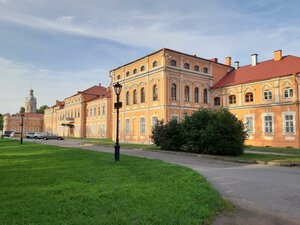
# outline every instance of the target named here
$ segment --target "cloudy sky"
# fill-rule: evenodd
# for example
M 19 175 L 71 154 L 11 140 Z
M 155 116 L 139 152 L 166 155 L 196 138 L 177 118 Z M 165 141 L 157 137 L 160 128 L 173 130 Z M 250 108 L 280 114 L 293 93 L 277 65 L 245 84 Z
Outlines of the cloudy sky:
M 52 105 L 56 99 L 62 100 L 78 90 L 82 90 L 99 83 L 109 85 L 108 71 L 127 62 L 165 47 L 210 59 L 216 57 L 223 63 L 226 56 L 231 56 L 234 61 L 238 60 L 243 65 L 250 63 L 250 55 L 258 52 L 260 61 L 272 58 L 274 50 L 282 49 L 284 55 L 291 54 L 300 56 L 300 0 L 253 0 L 249 1 L 229 0 L 211 0 L 207 1 L 193 0 L 109 0 L 87 0 L 83 1 L 65 0 L 0 0 L 0 113 L 16 113 L 23 104 L 31 86 L 35 91 L 35 95 L 38 99 L 38 105 Z

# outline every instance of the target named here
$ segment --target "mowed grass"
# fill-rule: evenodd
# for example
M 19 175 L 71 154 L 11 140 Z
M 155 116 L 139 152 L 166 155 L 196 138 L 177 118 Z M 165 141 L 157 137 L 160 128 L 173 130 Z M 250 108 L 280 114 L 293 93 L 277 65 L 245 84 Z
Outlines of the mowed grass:
M 21 145 L 16 141 L 8 140 L 0 140 L 0 225 L 23 224 L 107 224 L 111 225 L 134 224 L 208 224 L 216 214 L 229 206 L 202 176 L 190 169 L 158 161 L 131 157 L 123 155 L 119 163 L 114 162 L 112 154 L 108 154 L 75 149 L 28 143 Z
M 266 147 L 252 146 L 248 146 L 247 145 L 246 150 L 262 152 L 267 152 L 267 153 L 269 152 L 278 153 L 291 154 L 300 155 L 300 149 L 294 148 L 287 148 L 271 147 Z

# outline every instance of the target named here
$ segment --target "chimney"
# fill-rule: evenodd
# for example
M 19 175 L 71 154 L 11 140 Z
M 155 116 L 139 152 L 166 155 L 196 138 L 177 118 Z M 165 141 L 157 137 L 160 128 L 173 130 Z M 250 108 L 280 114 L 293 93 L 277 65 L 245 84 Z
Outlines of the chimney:
M 235 61 L 235 69 L 238 69 L 239 67 L 239 61 Z
M 218 58 L 214 58 L 212 59 L 209 60 L 213 62 L 218 62 Z
M 256 66 L 257 64 L 257 58 L 258 54 L 252 54 L 251 56 L 252 66 Z
M 225 65 L 230 66 L 231 66 L 231 57 L 229 56 L 225 58 Z
M 99 83 L 100 88 L 101 87 L 101 83 Z
M 282 59 L 282 50 L 278 50 L 274 51 L 274 61 L 278 61 Z

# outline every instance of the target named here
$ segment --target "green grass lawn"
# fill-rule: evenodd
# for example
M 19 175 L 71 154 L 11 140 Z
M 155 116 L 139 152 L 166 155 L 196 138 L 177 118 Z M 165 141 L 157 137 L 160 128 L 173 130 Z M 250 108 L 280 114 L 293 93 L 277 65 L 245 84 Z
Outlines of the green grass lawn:
M 142 159 L 123 155 L 119 163 L 114 162 L 112 154 L 102 153 L 30 143 L 19 145 L 18 141 L 7 140 L 0 140 L 0 217 L 1 225 L 22 224 L 99 224 L 119 225 L 126 224 L 206 224 L 210 222 L 215 214 L 230 207 L 201 175 L 190 169 L 156 160 Z
M 246 150 L 257 151 L 264 152 L 268 152 L 285 153 L 299 155 L 300 155 L 300 149 L 292 148 L 285 148 L 269 147 L 265 147 L 251 146 L 247 146 Z

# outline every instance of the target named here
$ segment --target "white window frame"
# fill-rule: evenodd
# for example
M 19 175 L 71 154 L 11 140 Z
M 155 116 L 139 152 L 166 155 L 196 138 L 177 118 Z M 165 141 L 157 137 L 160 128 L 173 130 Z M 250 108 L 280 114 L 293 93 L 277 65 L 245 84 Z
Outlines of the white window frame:
M 130 134 L 130 120 L 128 117 L 125 121 L 125 131 L 126 135 Z
M 244 121 L 245 125 L 247 122 L 247 118 L 252 118 L 253 125 L 252 128 L 252 132 L 248 132 L 250 133 L 247 132 L 250 137 L 251 136 L 254 134 L 255 134 L 255 114 L 245 114 L 244 117 Z
M 275 132 L 274 127 L 275 127 L 274 124 L 274 112 L 269 112 L 265 113 L 262 113 L 262 130 L 263 134 L 272 135 L 274 135 L 274 130 Z M 271 116 L 272 120 L 271 118 L 272 126 L 272 132 L 265 132 L 265 117 L 267 116 Z
M 273 99 L 273 94 L 271 90 L 267 90 L 263 91 L 263 100 L 265 101 L 269 101 Z M 267 95 L 264 94 L 267 93 Z
M 293 88 L 289 87 L 288 88 L 284 88 L 283 91 L 283 98 L 286 99 L 293 98 L 294 94 Z M 285 96 L 285 93 L 287 90 L 287 95 L 289 96 Z M 292 92 L 292 96 L 291 94 Z
M 140 134 L 143 135 L 146 133 L 146 121 L 145 117 L 140 117 Z M 143 124 L 142 122 L 143 119 Z
M 152 118 L 151 123 L 153 128 L 155 124 L 154 122 L 154 118 L 156 118 L 156 123 L 157 123 L 159 119 L 158 116 L 152 116 L 151 120 Z
M 285 111 L 287 112 L 282 112 L 282 117 L 283 133 L 285 135 L 296 135 L 296 112 L 292 111 Z M 293 121 L 292 119 L 293 125 L 293 132 L 286 132 L 286 119 L 285 117 L 288 116 L 293 116 Z

